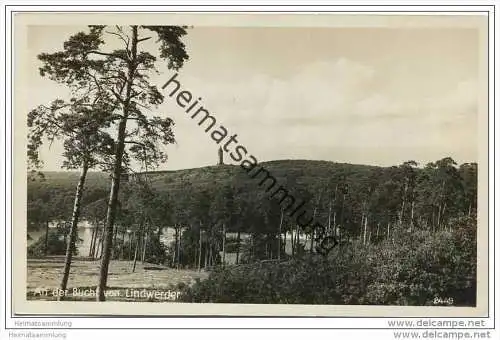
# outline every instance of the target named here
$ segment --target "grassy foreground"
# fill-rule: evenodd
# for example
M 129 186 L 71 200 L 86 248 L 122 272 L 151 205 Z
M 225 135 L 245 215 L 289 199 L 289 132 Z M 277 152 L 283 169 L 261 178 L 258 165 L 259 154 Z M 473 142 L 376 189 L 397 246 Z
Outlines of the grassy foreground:
M 107 301 L 144 301 L 171 302 L 177 300 L 178 286 L 189 286 L 197 279 L 205 279 L 208 275 L 205 271 L 178 270 L 156 265 L 137 263 L 136 270 L 132 272 L 133 261 L 111 261 L 108 279 Z M 64 257 L 55 256 L 42 259 L 27 259 L 27 300 L 56 300 L 64 264 Z M 65 295 L 65 300 L 95 301 L 94 293 L 98 278 L 99 261 L 76 259 L 72 264 L 68 287 L 68 291 Z

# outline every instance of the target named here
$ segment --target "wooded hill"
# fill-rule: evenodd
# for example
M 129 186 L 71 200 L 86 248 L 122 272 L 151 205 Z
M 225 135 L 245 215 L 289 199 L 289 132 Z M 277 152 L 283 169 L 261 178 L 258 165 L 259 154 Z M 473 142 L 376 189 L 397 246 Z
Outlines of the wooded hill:
M 339 226 L 345 235 L 358 236 L 366 232 L 378 235 L 389 233 L 392 225 L 405 223 L 427 229 L 445 226 L 451 218 L 475 213 L 477 198 L 477 164 L 468 163 L 457 166 L 451 158 L 446 158 L 419 168 L 415 163 L 409 162 L 399 166 L 383 167 L 337 163 L 324 161 L 286 160 L 261 163 L 278 182 L 299 200 L 308 202 L 303 208 L 324 224 Z M 251 178 L 240 166 L 220 165 L 185 170 L 152 172 L 129 177 L 128 181 L 124 182 L 120 200 L 122 205 L 133 211 L 142 187 L 149 187 L 154 200 L 149 202 L 149 209 L 162 211 L 160 220 L 163 225 L 192 224 L 193 220 L 201 220 L 209 224 L 217 222 L 213 219 L 227 219 L 228 231 L 258 232 L 276 234 L 281 213 L 278 199 L 271 199 L 264 186 L 260 186 L 261 177 Z M 71 172 L 45 172 L 43 180 L 38 179 L 28 181 L 28 214 L 32 227 L 36 227 L 37 213 L 41 204 L 47 218 L 70 218 L 71 211 L 78 174 Z M 84 215 L 89 212 L 88 208 L 96 204 L 104 206 L 109 192 L 110 179 L 107 173 L 91 172 L 88 177 L 83 198 Z

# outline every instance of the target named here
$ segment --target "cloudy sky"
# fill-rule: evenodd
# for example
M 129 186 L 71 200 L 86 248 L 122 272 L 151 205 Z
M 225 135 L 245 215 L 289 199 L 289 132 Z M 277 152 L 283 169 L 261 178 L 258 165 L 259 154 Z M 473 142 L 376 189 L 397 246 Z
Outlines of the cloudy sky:
M 276 28 L 194 27 L 184 39 L 190 59 L 179 73 L 182 88 L 190 91 L 195 98 L 202 97 L 203 104 L 231 134 L 237 133 L 239 142 L 260 161 L 283 159 L 304 159 L 379 165 L 395 165 L 411 159 L 423 164 L 451 155 L 458 163 L 477 161 L 478 71 L 478 30 L 461 28 Z M 169 162 L 162 168 L 171 170 L 216 164 L 218 147 L 203 130 L 171 99 L 167 98 L 157 113 L 174 118 L 177 144 L 169 148 Z M 64 40 L 82 27 L 50 26 L 35 26 L 28 30 L 28 95 L 26 102 L 30 108 L 65 95 L 65 89 L 39 76 L 37 54 L 60 49 Z M 47 170 L 60 170 L 62 147 L 54 143 L 50 150 L 46 147 L 41 151 Z M 162 75 L 153 79 L 159 87 L 174 73 L 161 66 Z

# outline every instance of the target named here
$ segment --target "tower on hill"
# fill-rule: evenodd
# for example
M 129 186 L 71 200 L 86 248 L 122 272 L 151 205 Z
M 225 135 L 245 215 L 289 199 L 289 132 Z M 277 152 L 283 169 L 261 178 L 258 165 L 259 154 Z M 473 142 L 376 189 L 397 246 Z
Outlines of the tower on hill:
M 222 165 L 224 164 L 223 161 L 223 152 L 222 147 L 219 147 L 218 154 L 218 165 Z

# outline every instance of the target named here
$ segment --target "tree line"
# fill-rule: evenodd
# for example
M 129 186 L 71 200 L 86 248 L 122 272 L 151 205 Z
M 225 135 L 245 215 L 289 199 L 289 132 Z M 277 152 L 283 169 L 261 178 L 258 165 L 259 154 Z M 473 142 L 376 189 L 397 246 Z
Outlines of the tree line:
M 225 166 L 212 169 L 227 179 L 222 182 L 208 182 L 203 179 L 203 169 L 198 169 L 198 181 L 178 176 L 173 184 L 166 184 L 164 175 L 151 173 L 139 175 L 125 183 L 119 201 L 116 226 L 113 236 L 115 247 L 113 257 L 133 260 L 139 257 L 144 261 L 146 248 L 158 249 L 157 260 L 178 267 L 199 269 L 225 263 L 226 252 L 236 253 L 236 263 L 262 260 L 282 260 L 315 250 L 314 230 L 303 228 L 285 213 L 278 200 L 273 200 L 262 190 L 238 174 L 238 167 Z M 329 234 L 338 237 L 341 244 L 359 242 L 363 245 L 375 244 L 394 237 L 396 231 L 404 227 L 407 232 L 418 230 L 436 231 L 450 229 L 455 218 L 475 215 L 477 208 L 477 163 L 465 163 L 458 166 L 451 158 L 445 158 L 418 168 L 416 162 L 406 162 L 398 166 L 389 167 L 347 166 L 334 163 L 300 162 L 275 162 L 270 165 L 291 190 L 305 200 L 316 219 L 323 222 Z M 90 256 L 95 256 L 99 245 L 106 215 L 105 197 L 98 195 L 106 190 L 95 188 L 90 193 L 95 199 L 83 208 L 82 217 L 94 224 Z M 162 249 L 159 243 L 163 228 L 173 228 L 175 240 Z M 241 240 L 241 234 L 249 235 L 249 239 Z M 214 174 L 208 173 L 206 178 L 212 178 Z

